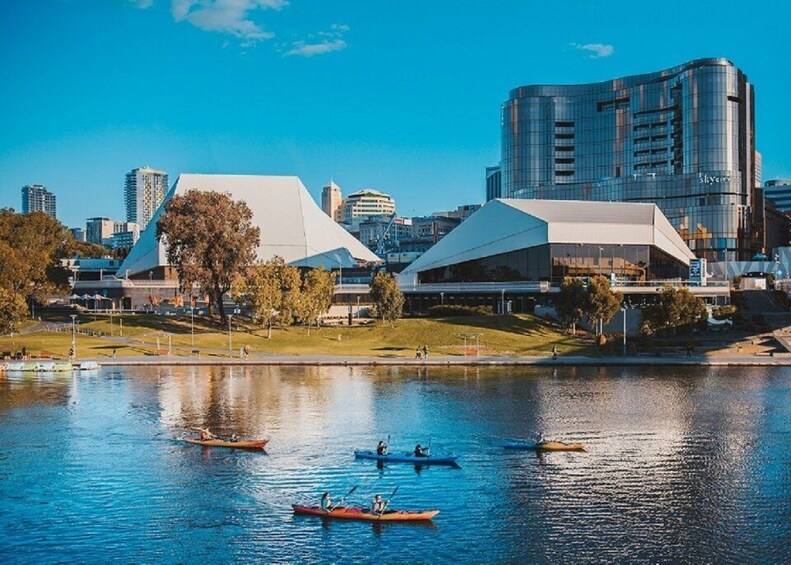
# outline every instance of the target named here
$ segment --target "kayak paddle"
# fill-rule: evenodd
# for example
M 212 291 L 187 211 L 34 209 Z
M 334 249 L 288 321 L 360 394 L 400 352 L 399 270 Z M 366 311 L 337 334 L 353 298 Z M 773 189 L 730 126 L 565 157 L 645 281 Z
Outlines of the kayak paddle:
M 349 492 L 340 499 L 339 498 L 338 502 L 330 506 L 329 510 L 331 511 L 335 509 L 337 507 L 349 496 L 359 487 L 356 484 Z
M 385 503 L 381 512 L 379 513 L 380 517 L 383 515 L 386 510 L 387 507 L 392 499 L 396 494 L 400 487 L 398 486 L 397 486 L 392 493 L 388 499 Z

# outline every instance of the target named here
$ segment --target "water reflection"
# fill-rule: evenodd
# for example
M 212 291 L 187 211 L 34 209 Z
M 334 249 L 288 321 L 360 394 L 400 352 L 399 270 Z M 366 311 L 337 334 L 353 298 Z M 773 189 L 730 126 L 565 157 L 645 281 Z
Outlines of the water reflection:
M 788 369 L 585 368 L 494 369 L 470 367 L 369 368 L 165 367 L 104 369 L 92 375 L 13 376 L 0 377 L 0 443 L 1 553 L 23 561 L 47 560 L 54 550 L 64 560 L 195 561 L 359 561 L 423 557 L 430 546 L 430 560 L 545 561 L 785 561 L 791 537 L 791 403 L 787 402 L 791 384 Z M 351 504 L 367 505 L 374 493 L 386 494 L 400 486 L 394 507 L 441 510 L 434 526 L 337 523 L 291 515 L 291 502 L 317 502 L 321 492 L 344 493 L 358 485 Z M 406 450 L 431 438 L 433 452 L 461 454 L 459 468 L 355 461 L 354 448 L 372 448 L 388 435 L 394 450 Z M 206 425 L 217 434 L 269 439 L 268 453 L 201 448 L 177 440 L 184 432 Z M 547 437 L 584 442 L 588 453 L 541 453 L 504 450 L 501 440 L 541 432 Z

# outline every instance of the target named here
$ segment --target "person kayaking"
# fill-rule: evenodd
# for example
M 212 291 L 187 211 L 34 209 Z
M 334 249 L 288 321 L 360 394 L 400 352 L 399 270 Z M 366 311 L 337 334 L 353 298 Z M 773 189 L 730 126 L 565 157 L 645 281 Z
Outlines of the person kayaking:
M 541 445 L 547 442 L 547 441 L 541 433 L 538 433 L 534 434 L 534 441 L 536 445 Z
M 376 494 L 372 502 L 371 512 L 375 514 L 381 514 L 384 512 L 386 505 L 379 494 Z
M 204 428 L 206 429 L 199 429 L 200 433 L 200 440 L 202 441 L 206 441 L 214 439 L 216 439 L 216 436 L 215 436 L 210 432 L 208 428 Z
M 421 444 L 417 444 L 414 450 L 414 456 L 417 457 L 428 457 L 428 453 L 426 449 L 422 448 Z
M 380 441 L 377 446 L 376 451 L 377 455 L 378 455 L 382 456 L 387 455 L 388 447 L 383 441 Z
M 320 506 L 322 510 L 330 511 L 332 508 L 332 500 L 328 492 L 324 492 L 321 498 Z

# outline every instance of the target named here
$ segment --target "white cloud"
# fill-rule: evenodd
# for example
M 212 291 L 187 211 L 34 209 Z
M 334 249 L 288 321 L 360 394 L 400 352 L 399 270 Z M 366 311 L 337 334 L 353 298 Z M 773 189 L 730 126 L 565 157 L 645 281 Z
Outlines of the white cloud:
M 322 41 L 318 43 L 306 43 L 302 41 L 295 42 L 290 50 L 285 53 L 286 56 L 296 56 L 311 57 L 315 55 L 323 54 L 335 51 L 343 50 L 347 45 L 345 41 L 340 39 Z
M 266 31 L 250 18 L 250 12 L 260 9 L 269 9 L 278 10 L 287 5 L 288 0 L 172 0 L 171 9 L 173 17 L 176 22 L 186 21 L 198 28 L 207 31 L 228 34 L 244 40 L 248 44 L 274 37 L 272 32 Z
M 590 58 L 602 58 L 611 56 L 614 52 L 614 46 L 610 44 L 595 43 L 583 44 L 572 43 L 571 46 L 576 48 L 576 49 L 590 52 Z
M 326 39 L 316 42 L 297 41 L 293 43 L 291 49 L 285 52 L 284 56 L 295 56 L 310 57 L 335 51 L 339 51 L 345 49 L 347 44 L 342 38 L 344 34 L 350 30 L 350 26 L 343 24 L 333 24 L 328 31 L 319 32 L 317 35 Z

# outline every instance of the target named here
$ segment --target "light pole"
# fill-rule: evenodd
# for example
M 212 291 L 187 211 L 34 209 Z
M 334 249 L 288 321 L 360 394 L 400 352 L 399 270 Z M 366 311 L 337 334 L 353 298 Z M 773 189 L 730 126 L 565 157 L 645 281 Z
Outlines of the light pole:
M 501 292 L 501 315 L 504 315 L 505 313 L 505 303 L 504 299 L 505 289 L 502 289 Z
M 603 249 L 600 245 L 599 247 L 599 260 L 598 262 L 599 272 L 600 277 L 602 273 L 602 253 Z
M 621 307 L 623 318 L 623 356 L 626 357 L 627 345 L 627 308 L 625 305 Z
M 191 305 L 191 344 L 194 349 L 194 306 Z
M 357 305 L 356 316 L 359 321 L 360 315 L 360 296 L 358 296 L 356 297 Z
M 72 358 L 76 359 L 76 339 L 75 322 L 77 315 L 75 314 L 69 315 L 72 319 L 72 344 L 71 348 L 72 352 Z
M 444 306 L 444 292 L 440 292 L 441 298 L 441 305 Z
M 232 315 L 230 314 L 228 315 L 229 341 L 229 352 L 231 355 L 233 350 L 232 345 Z

